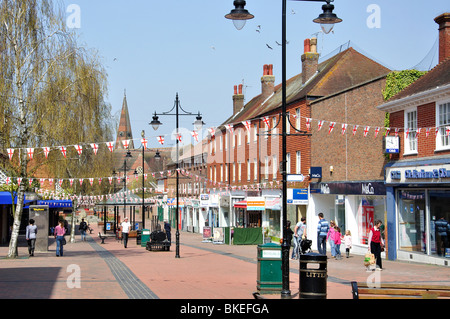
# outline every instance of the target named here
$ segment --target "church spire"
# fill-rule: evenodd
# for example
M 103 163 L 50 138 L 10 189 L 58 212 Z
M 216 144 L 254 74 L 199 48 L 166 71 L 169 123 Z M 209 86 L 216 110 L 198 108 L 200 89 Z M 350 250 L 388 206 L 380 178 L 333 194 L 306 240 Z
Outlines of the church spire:
M 117 131 L 116 148 L 119 149 L 123 149 L 124 147 L 122 141 L 125 140 L 129 140 L 129 149 L 134 149 L 134 146 L 131 125 L 129 115 L 127 102 L 126 95 L 126 90 L 124 90 L 124 95 L 123 102 L 120 119 L 119 124 L 118 133 Z

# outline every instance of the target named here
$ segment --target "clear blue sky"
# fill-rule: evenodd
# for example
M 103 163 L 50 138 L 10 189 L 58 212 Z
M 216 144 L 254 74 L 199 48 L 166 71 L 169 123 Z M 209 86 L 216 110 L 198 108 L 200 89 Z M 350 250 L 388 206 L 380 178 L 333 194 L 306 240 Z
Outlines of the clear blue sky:
M 80 28 L 76 29 L 80 42 L 91 48 L 98 50 L 108 74 L 108 101 L 112 106 L 113 115 L 120 112 L 125 88 L 134 138 L 139 138 L 143 129 L 149 139 L 149 147 L 157 147 L 156 135 L 170 134 L 175 127 L 175 116 L 159 117 L 164 125 L 156 132 L 148 125 L 155 111 L 159 113 L 172 109 L 177 91 L 183 108 L 194 113 L 201 111 L 206 128 L 219 125 L 231 115 L 233 86 L 244 82 L 246 102 L 261 92 L 261 79 L 264 64 L 273 64 L 276 85 L 281 82 L 281 48 L 276 42 L 281 43 L 281 0 L 247 0 L 246 9 L 256 16 L 241 30 L 236 30 L 231 21 L 223 18 L 233 7 L 233 0 L 167 0 L 163 1 L 147 0 L 64 0 L 64 5 L 77 4 L 80 10 Z M 334 33 L 317 35 L 319 52 L 324 58 L 341 45 L 350 41 L 358 50 L 393 70 L 407 69 L 416 65 L 428 55 L 438 37 L 438 27 L 433 19 L 440 14 L 450 10 L 449 0 L 334 0 L 335 12 L 344 21 L 334 27 Z M 321 2 L 288 1 L 287 30 L 287 74 L 289 78 L 301 72 L 301 62 L 300 57 L 303 52 L 303 40 L 320 31 L 320 26 L 311 21 L 321 13 Z M 366 21 L 377 12 L 367 10 L 374 3 L 379 9 L 379 20 L 369 20 L 379 23 L 372 28 Z M 195 117 L 183 117 L 180 125 L 191 131 Z M 434 60 L 427 59 L 426 64 L 437 64 L 436 55 Z M 167 135 L 167 147 L 175 142 Z M 260 32 L 256 31 L 259 24 Z

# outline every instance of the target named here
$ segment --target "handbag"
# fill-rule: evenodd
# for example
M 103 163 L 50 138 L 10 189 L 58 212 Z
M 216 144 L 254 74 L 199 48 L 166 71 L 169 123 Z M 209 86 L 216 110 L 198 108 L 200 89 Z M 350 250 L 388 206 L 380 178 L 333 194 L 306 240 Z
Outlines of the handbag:
M 61 242 L 62 245 L 66 245 L 66 240 L 64 236 Z
M 369 252 L 368 251 L 365 255 L 364 261 L 364 265 L 367 266 L 365 267 L 375 264 L 375 258 L 374 254 L 373 254 Z

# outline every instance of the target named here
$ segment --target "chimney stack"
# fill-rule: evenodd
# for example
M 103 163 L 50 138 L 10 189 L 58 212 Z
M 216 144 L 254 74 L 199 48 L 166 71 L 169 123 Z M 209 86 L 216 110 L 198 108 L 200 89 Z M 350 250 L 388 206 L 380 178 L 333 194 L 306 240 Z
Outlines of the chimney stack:
M 233 115 L 240 111 L 244 106 L 244 94 L 243 96 L 242 89 L 243 85 L 241 84 L 234 86 L 233 105 Z
M 273 66 L 274 65 L 270 64 L 269 65 L 265 64 L 263 67 L 263 76 L 261 77 L 261 81 L 262 95 L 264 100 L 270 96 L 274 93 L 274 85 L 275 77 L 273 74 Z
M 302 84 L 305 84 L 311 77 L 315 75 L 318 69 L 318 63 L 319 55 L 317 52 L 317 38 L 313 38 L 309 39 L 304 39 L 304 53 L 301 57 L 302 65 Z
M 450 13 L 447 12 L 440 15 L 434 19 L 435 21 L 439 26 L 439 63 L 450 57 Z

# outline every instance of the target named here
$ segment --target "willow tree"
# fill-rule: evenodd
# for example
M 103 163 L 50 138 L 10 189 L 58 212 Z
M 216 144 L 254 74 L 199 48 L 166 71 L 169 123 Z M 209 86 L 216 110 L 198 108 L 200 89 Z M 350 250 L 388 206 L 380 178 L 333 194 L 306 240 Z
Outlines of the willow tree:
M 77 45 L 73 32 L 66 27 L 62 6 L 49 0 L 1 0 L 0 5 L 0 68 L 1 72 L 0 87 L 1 96 L 0 109 L 6 117 L 1 127 L 3 150 L 7 147 L 18 149 L 20 154 L 15 170 L 18 177 L 27 177 L 29 164 L 25 149 L 45 146 L 74 144 L 88 140 L 97 141 L 102 140 L 110 134 L 108 121 L 110 108 L 104 101 L 106 90 L 106 76 L 97 56 L 93 53 Z M 17 204 L 15 208 L 12 233 L 7 258 L 17 258 L 17 242 L 24 201 L 24 194 L 27 183 L 21 183 L 17 193 Z M 44 163 L 51 174 L 63 174 L 61 166 L 67 175 L 86 166 L 89 155 L 85 153 L 84 157 L 79 156 L 74 164 L 70 159 L 51 161 L 52 156 Z

